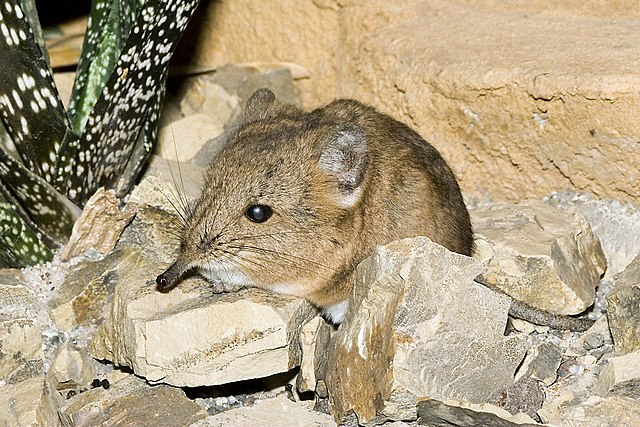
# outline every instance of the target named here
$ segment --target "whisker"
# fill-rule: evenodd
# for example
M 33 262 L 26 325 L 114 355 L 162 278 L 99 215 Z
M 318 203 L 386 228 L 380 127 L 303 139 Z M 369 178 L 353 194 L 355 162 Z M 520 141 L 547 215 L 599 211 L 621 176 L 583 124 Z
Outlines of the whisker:
M 183 226 L 186 226 L 187 222 L 187 220 L 184 214 L 179 208 L 180 207 L 176 206 L 177 200 L 174 204 L 174 200 L 170 197 L 160 188 L 156 186 L 156 187 L 153 188 L 158 191 L 167 201 L 175 211 L 176 213 L 179 217 Z
M 255 246 L 247 245 L 240 245 L 238 246 L 228 245 L 226 246 L 234 249 L 243 250 L 250 252 L 259 253 L 261 252 L 266 253 L 275 254 L 293 264 L 299 265 L 295 263 L 301 261 L 316 267 L 320 267 L 331 272 L 336 273 L 339 271 L 326 265 L 315 261 L 310 260 L 306 258 L 294 255 L 284 252 Z
M 290 230 L 292 231 L 271 232 L 266 234 L 244 235 L 235 237 L 224 241 L 224 243 L 231 243 L 237 241 L 244 241 L 250 239 L 255 239 L 285 235 L 308 234 L 310 233 L 308 231 L 298 230 Z
M 175 135 L 173 131 L 173 118 L 170 122 L 174 149 L 174 152 L 180 180 L 182 188 L 182 193 L 177 185 L 175 175 L 169 159 L 166 152 L 166 148 L 163 144 L 163 154 L 166 160 L 169 171 L 175 191 L 174 195 L 176 202 L 180 205 L 180 209 L 174 206 L 174 207 L 184 219 L 189 216 L 189 205 L 185 195 L 186 194 L 184 182 L 181 170 L 180 162 L 178 158 L 177 147 L 175 141 Z

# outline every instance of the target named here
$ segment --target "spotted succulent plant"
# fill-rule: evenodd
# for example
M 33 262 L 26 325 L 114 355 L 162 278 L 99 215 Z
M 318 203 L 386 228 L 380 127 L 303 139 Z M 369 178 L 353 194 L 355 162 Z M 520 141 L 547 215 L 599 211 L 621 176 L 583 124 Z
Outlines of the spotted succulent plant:
M 90 196 L 100 187 L 114 188 L 121 196 L 130 189 L 149 155 L 155 139 L 160 109 L 163 100 L 169 60 L 199 0 L 93 0 L 91 12 L 68 110 L 64 108 L 53 79 L 35 7 L 35 0 L 0 0 L 0 118 L 2 122 L 0 144 L 0 267 L 22 267 L 51 259 L 53 250 L 68 239 L 74 220 Z

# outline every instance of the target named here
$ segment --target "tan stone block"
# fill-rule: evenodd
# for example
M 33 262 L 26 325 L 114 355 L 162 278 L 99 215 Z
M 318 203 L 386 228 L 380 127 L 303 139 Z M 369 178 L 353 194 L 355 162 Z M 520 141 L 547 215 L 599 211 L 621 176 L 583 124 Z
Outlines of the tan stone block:
M 335 420 L 342 421 L 354 412 L 361 423 L 381 422 L 385 419 L 411 419 L 416 417 L 416 405 L 419 398 L 428 397 L 440 400 L 455 399 L 483 404 L 493 393 L 512 385 L 514 373 L 525 354 L 525 338 L 521 335 L 503 336 L 510 300 L 472 281 L 482 270 L 482 266 L 474 259 L 453 253 L 423 237 L 413 239 L 405 239 L 377 248 L 373 255 L 358 266 L 356 284 L 344 322 L 331 338 L 328 354 L 326 382 Z
M 144 380 L 132 375 L 127 375 L 116 381 L 110 381 L 109 389 L 97 388 L 89 390 L 63 402 L 59 411 L 66 424 L 75 427 L 104 427 L 116 425 L 125 427 L 156 426 L 188 426 L 207 417 L 207 413 L 197 404 L 186 397 L 184 391 L 177 388 L 164 385 L 150 387 Z
M 4 386 L 0 388 L 0 424 L 7 426 L 29 426 L 56 425 L 54 424 L 41 424 L 42 419 L 38 410 L 43 392 L 44 381 L 42 377 L 36 377 L 14 384 Z
M 213 294 L 209 285 L 202 278 L 192 278 L 181 282 L 180 286 L 165 294 L 158 292 L 152 280 L 162 269 L 138 252 L 131 252 L 119 266 L 116 273 L 119 280 L 115 288 L 110 318 L 98 328 L 93 338 L 91 352 L 95 358 L 113 361 L 116 365 L 131 367 L 136 374 L 144 377 L 150 382 L 192 387 L 196 386 L 221 384 L 268 376 L 287 371 L 300 364 L 299 346 L 292 346 L 293 335 L 300 323 L 307 319 L 311 308 L 304 300 L 255 289 L 223 294 Z
M 549 312 L 557 314 L 578 314 L 594 303 L 595 290 L 606 267 L 606 261 L 599 242 L 586 220 L 578 214 L 562 211 L 540 202 L 528 201 L 516 205 L 496 203 L 485 209 L 471 210 L 477 247 L 475 257 L 488 268 L 482 275 L 482 282 L 497 287 L 515 299 Z
M 615 289 L 607 296 L 608 306 L 608 312 L 609 324 L 616 350 L 621 354 L 633 352 L 640 349 L 640 256 L 637 256 L 622 273 L 615 278 Z
M 234 64 L 277 61 L 298 64 L 310 70 L 311 78 L 297 81 L 305 104 L 330 101 L 335 93 L 335 75 L 339 62 L 335 52 L 340 38 L 339 19 L 339 1 L 333 0 L 300 1 L 292 0 L 279 0 L 266 3 L 248 0 L 210 2 L 205 5 L 199 18 L 200 26 L 193 25 L 188 29 L 184 39 L 198 40 L 189 52 L 190 56 L 189 60 L 200 66 L 213 66 L 217 67 L 230 63 Z M 195 35 L 189 31 L 199 31 Z
M 634 58 L 640 57 L 640 45 L 637 41 L 638 21 L 558 14 L 554 15 L 495 10 L 445 2 L 414 0 L 391 5 L 383 0 L 353 2 L 341 12 L 344 34 L 339 52 L 341 66 L 336 79 L 338 96 L 358 97 L 411 124 L 445 156 L 460 179 L 463 192 L 475 196 L 490 195 L 496 198 L 516 200 L 547 195 L 556 190 L 573 188 L 620 200 L 633 201 L 640 192 L 640 162 L 637 136 L 640 132 L 640 80 Z

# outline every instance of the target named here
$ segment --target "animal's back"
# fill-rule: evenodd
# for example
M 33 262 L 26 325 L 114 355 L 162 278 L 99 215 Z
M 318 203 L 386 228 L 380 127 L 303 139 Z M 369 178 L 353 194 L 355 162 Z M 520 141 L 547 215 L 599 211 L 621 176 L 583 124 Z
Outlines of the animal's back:
M 367 182 L 363 183 L 367 188 L 364 198 L 365 216 L 371 223 L 366 229 L 377 232 L 370 236 L 372 245 L 382 244 L 401 238 L 423 235 L 455 252 L 470 256 L 473 250 L 473 235 L 468 212 L 465 205 L 455 176 L 438 151 L 408 126 L 357 101 L 343 99 L 332 102 L 321 111 L 330 120 L 342 120 L 351 122 L 363 129 L 367 137 L 370 159 Z

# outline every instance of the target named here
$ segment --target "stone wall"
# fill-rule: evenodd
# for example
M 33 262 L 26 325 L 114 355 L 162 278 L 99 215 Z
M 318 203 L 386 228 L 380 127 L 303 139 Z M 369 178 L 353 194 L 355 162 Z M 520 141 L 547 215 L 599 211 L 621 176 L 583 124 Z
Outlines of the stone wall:
M 266 3 L 246 0 L 223 0 L 202 4 L 200 16 L 191 28 L 199 37 L 194 61 L 199 65 L 218 66 L 225 63 L 268 62 L 279 61 L 296 63 L 308 69 L 310 78 L 298 80 L 305 106 L 312 107 L 336 97 L 352 97 L 368 102 L 411 125 L 440 150 L 456 172 L 464 192 L 471 197 L 517 200 L 548 195 L 553 191 L 570 188 L 624 201 L 637 201 L 640 191 L 640 78 L 638 71 L 640 52 L 640 12 L 628 2 L 605 0 L 556 2 L 552 0 L 523 1 L 467 0 L 448 1 L 414 0 L 393 3 L 386 0 L 274 0 Z

